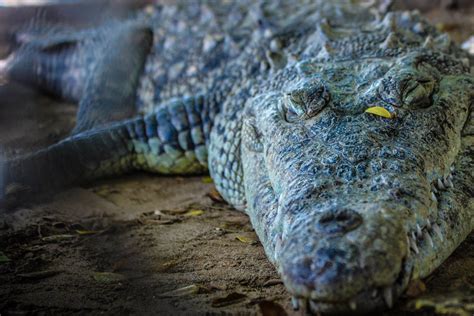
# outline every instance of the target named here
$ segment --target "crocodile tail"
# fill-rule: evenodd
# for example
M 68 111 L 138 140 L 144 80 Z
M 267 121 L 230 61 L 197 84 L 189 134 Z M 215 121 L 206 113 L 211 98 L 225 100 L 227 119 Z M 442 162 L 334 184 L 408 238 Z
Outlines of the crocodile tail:
M 43 92 L 56 97 L 75 102 L 79 100 L 82 94 L 84 87 L 83 83 L 90 67 L 86 53 L 85 47 L 87 42 L 85 33 L 64 30 L 62 34 L 56 33 L 52 33 L 48 36 L 40 36 L 36 34 L 38 38 L 30 38 L 30 35 L 24 35 L 18 34 L 15 38 L 15 42 L 16 49 L 12 51 L 6 60 L 3 69 L 3 76 L 10 81 L 16 82 Z
M 7 60 L 7 64 L 3 71 L 9 81 L 17 82 L 68 101 L 77 102 L 82 99 L 84 91 L 88 88 L 86 84 L 91 73 L 97 70 L 97 61 L 101 62 L 112 54 L 123 53 L 123 46 L 127 46 L 130 51 L 133 47 L 139 49 L 140 42 L 133 42 L 133 31 L 144 27 L 145 22 L 132 20 L 108 20 L 96 26 L 82 27 L 68 25 L 64 23 L 47 21 L 39 14 L 26 25 L 13 30 L 11 36 L 14 49 Z
M 0 205 L 7 206 L 16 206 L 71 186 L 75 184 L 82 183 L 103 176 L 125 173 L 133 168 L 132 162 L 134 155 L 131 136 L 128 130 L 143 119 L 139 118 L 110 126 L 99 130 L 86 132 L 73 136 L 42 150 L 23 156 L 0 162 L 1 181 L 0 192 Z
M 16 82 L 66 100 L 76 102 L 80 100 L 84 86 L 85 79 L 92 67 L 91 61 L 96 53 L 94 47 L 103 42 L 94 26 L 100 24 L 89 17 L 79 11 L 75 14 L 73 21 L 65 21 L 66 16 L 71 17 L 72 5 L 68 8 L 64 7 L 33 8 L 32 12 L 23 14 L 12 11 L 11 15 L 19 14 L 20 23 L 13 18 L 5 16 L 6 20 L 11 20 L 11 25 L 6 26 L 11 50 L 6 69 L 8 80 Z
M 135 170 L 143 170 L 163 174 L 201 174 L 207 170 L 207 150 L 212 121 L 215 113 L 214 103 L 202 96 L 173 100 L 160 106 L 156 112 L 147 115 L 113 123 L 107 126 L 79 133 L 37 152 L 5 161 L 0 166 L 3 173 L 0 179 L 3 183 L 0 187 L 0 204 L 4 203 L 14 206 L 58 191 L 62 189 L 109 176 L 122 174 Z

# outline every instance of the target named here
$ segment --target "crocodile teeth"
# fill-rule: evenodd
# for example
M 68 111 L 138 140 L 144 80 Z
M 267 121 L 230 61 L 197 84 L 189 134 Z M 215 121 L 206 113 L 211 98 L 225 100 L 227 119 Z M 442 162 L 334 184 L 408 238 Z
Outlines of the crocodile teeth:
M 311 300 L 309 300 L 309 305 L 311 312 L 316 313 L 314 314 L 318 313 L 318 308 L 315 302 Z
M 384 27 L 389 30 L 394 31 L 397 29 L 396 16 L 391 12 L 390 12 L 386 14 L 381 23 L 383 26 Z
M 443 236 L 441 232 L 441 230 L 438 224 L 434 223 L 432 227 L 433 229 L 433 230 L 442 242 L 444 240 Z
M 357 309 L 357 304 L 355 300 L 351 300 L 349 303 L 350 309 L 354 311 Z
M 277 52 L 281 51 L 282 45 L 281 41 L 278 39 L 272 39 L 270 43 L 270 50 L 273 52 Z
M 426 48 L 432 48 L 434 45 L 434 40 L 431 35 L 428 35 L 426 39 L 423 44 L 423 47 Z
M 410 245 L 413 250 L 414 250 L 416 254 L 419 254 L 419 250 L 416 244 L 416 241 L 413 239 L 410 240 Z
M 275 260 L 278 260 L 278 257 L 282 248 L 282 241 L 281 237 L 278 237 L 275 244 L 274 252 L 274 256 Z
M 371 298 L 375 298 L 378 294 L 378 290 L 376 289 L 375 288 L 372 292 L 371 296 L 373 297 Z
M 434 192 L 431 192 L 431 197 L 432 201 L 437 202 L 437 200 L 436 196 Z
M 420 226 L 418 225 L 420 224 L 416 224 L 416 231 L 417 237 L 421 237 L 422 235 L 422 231 Z
M 425 29 L 422 23 L 419 22 L 415 24 L 413 28 L 413 31 L 419 34 L 425 32 Z
M 400 42 L 396 33 L 394 32 L 390 32 L 384 42 L 379 45 L 381 49 L 395 48 Z
M 445 190 L 444 184 L 443 183 L 439 177 L 437 180 L 437 185 L 438 189 Z
M 299 310 L 299 302 L 297 298 L 293 296 L 291 299 L 291 302 L 293 310 Z
M 425 231 L 424 236 L 424 237 L 428 242 L 432 248 L 434 248 L 434 244 L 432 239 L 430 235 L 427 231 Z
M 444 179 L 443 183 L 445 187 L 452 188 L 453 188 L 453 184 L 451 180 L 450 181 L 449 177 L 445 179 Z
M 393 300 L 392 289 L 389 287 L 388 287 L 383 290 L 383 295 L 385 302 L 389 308 L 392 308 L 393 304 Z
M 432 185 L 432 192 L 437 193 L 438 193 L 438 191 L 436 187 L 436 185 Z
M 438 36 L 435 38 L 435 41 L 442 50 L 446 50 L 449 49 L 450 45 L 451 45 L 451 41 L 448 35 L 447 34 L 443 34 Z
M 335 50 L 330 44 L 326 43 L 321 47 L 321 48 L 317 56 L 317 58 L 329 58 L 333 55 L 335 54 Z
M 430 219 L 427 218 L 426 221 L 426 227 L 429 229 L 431 229 L 431 225 L 432 227 Z
M 442 178 L 442 181 L 445 188 L 448 188 L 449 186 L 449 184 L 447 178 Z

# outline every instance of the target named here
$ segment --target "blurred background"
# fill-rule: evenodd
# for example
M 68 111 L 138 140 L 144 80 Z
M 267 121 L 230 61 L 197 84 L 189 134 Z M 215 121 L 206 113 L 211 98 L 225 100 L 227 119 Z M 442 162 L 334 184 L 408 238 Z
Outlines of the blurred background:
M 41 11 L 42 18 L 48 21 L 55 22 L 60 22 L 69 25 L 76 25 L 85 26 L 97 23 L 109 17 L 119 17 L 125 15 L 131 11 L 142 7 L 153 2 L 152 0 L 0 0 L 0 59 L 6 56 L 9 51 L 9 30 L 14 29 L 26 23 L 34 17 Z
M 83 25 L 88 25 L 96 23 L 108 17 L 120 17 L 131 11 L 155 2 L 166 3 L 178 2 L 176 0 L 0 0 L 0 59 L 9 53 L 9 43 L 8 30 L 19 26 L 25 23 L 37 14 L 38 8 L 46 20 L 54 22 L 59 21 L 66 24 Z M 409 10 L 416 9 L 423 13 L 431 22 L 437 24 L 440 29 L 451 33 L 452 38 L 459 43 L 473 35 L 474 31 L 474 0 L 393 0 L 394 9 Z

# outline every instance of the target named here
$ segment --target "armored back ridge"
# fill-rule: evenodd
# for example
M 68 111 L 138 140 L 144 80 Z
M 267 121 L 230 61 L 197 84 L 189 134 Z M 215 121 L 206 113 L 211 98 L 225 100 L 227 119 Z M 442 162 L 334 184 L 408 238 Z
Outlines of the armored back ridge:
M 83 41 L 80 36 L 56 58 L 54 49 L 46 61 L 59 60 L 59 71 L 69 70 L 82 63 L 91 71 L 78 77 L 85 78 L 78 88 L 69 77 L 55 76 L 55 63 L 49 64 L 48 74 L 37 69 L 45 61 L 44 44 L 40 53 L 31 46 L 11 58 L 10 76 L 23 67 L 40 79 L 53 78 L 56 94 L 71 90 L 79 102 L 78 126 L 72 136 L 44 150 L 4 162 L 5 200 L 16 202 L 26 194 L 38 194 L 106 176 L 137 170 L 145 170 L 162 174 L 191 174 L 209 171 L 220 193 L 234 207 L 248 214 L 270 260 L 275 265 L 296 305 L 303 305 L 316 313 L 365 312 L 392 306 L 411 280 L 426 276 L 444 261 L 474 227 L 472 158 L 474 130 L 471 111 L 474 93 L 474 79 L 470 73 L 468 56 L 415 12 L 387 12 L 365 4 L 342 1 L 284 1 L 256 3 L 236 1 L 213 6 L 201 3 L 156 6 L 116 26 L 90 31 L 98 40 L 106 37 L 95 57 L 79 58 L 84 47 L 95 47 L 97 40 Z M 52 85 L 51 80 L 35 80 L 34 84 L 47 88 Z M 18 184 L 23 188 L 19 193 L 11 188 Z

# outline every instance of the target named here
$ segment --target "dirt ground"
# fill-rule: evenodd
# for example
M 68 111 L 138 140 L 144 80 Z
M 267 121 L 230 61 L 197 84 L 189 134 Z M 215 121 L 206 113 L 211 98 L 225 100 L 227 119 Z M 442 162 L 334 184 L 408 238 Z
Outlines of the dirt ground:
M 11 212 L 0 212 L 0 315 L 103 314 L 174 315 L 186 314 L 227 315 L 301 315 L 305 312 L 291 310 L 290 299 L 272 265 L 268 262 L 247 217 L 217 199 L 208 177 L 162 177 L 146 174 L 133 174 L 71 189 L 51 197 L 50 201 Z M 74 125 L 75 106 L 54 101 L 11 84 L 0 86 L 0 145 L 5 156 L 16 155 L 34 150 L 55 142 L 67 135 Z M 474 315 L 474 233 L 468 238 L 436 272 L 425 280 L 413 283 L 406 294 L 387 315 L 432 315 L 437 314 Z M 452 20 L 428 11 L 427 16 L 449 31 L 455 31 L 460 19 Z M 472 32 L 472 23 L 466 35 L 459 35 L 460 41 Z M 472 21 L 474 15 L 464 13 L 463 18 Z

